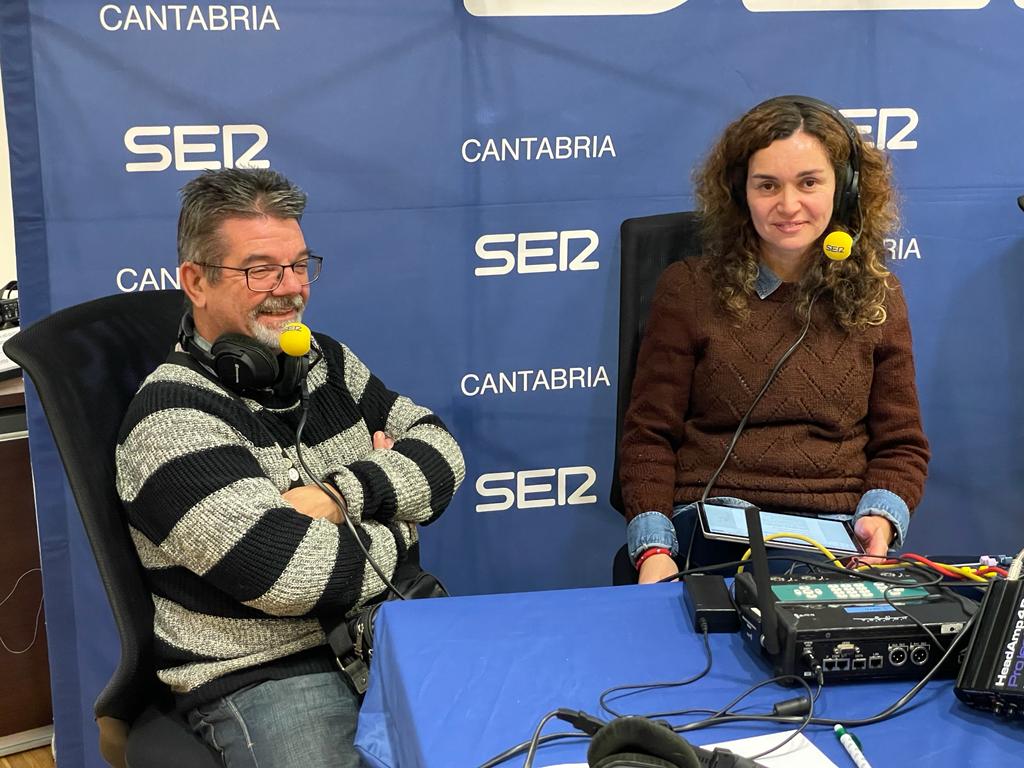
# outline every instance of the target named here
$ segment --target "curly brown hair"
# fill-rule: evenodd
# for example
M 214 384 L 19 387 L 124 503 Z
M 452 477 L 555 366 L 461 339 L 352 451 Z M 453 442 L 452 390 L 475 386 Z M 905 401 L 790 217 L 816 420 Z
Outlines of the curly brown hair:
M 695 175 L 696 196 L 702 216 L 703 251 L 708 254 L 716 298 L 724 310 L 738 319 L 746 317 L 748 298 L 754 294 L 761 244 L 746 202 L 746 184 L 749 160 L 754 153 L 801 130 L 820 140 L 836 172 L 837 196 L 851 156 L 851 138 L 828 106 L 812 100 L 778 98 L 761 103 L 728 126 Z M 876 148 L 866 145 L 854 130 L 859 153 L 859 207 L 837 222 L 835 212 L 826 233 L 835 229 L 861 233 L 849 258 L 834 263 L 821 252 L 822 234 L 815 246 L 816 255 L 804 273 L 798 286 L 797 314 L 806 319 L 813 296 L 818 292 L 831 299 L 832 317 L 843 329 L 882 324 L 886 318 L 885 300 L 889 287 L 883 239 L 897 227 L 898 214 L 889 158 Z

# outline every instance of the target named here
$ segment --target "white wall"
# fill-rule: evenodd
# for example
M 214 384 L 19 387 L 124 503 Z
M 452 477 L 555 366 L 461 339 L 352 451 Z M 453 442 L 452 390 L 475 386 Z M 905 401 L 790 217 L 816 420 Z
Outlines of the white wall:
M 9 152 L 2 86 L 2 81 L 0 81 L 0 287 L 16 277 L 16 269 L 9 161 Z

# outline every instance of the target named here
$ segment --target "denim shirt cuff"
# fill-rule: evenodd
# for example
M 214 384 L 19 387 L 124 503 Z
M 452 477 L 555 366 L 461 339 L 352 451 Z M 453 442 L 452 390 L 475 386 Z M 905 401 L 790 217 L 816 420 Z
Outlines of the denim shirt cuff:
M 663 547 L 668 549 L 674 557 L 678 551 L 677 535 L 673 523 L 666 515 L 656 511 L 648 511 L 638 515 L 631 520 L 627 527 L 627 547 L 631 562 L 635 562 L 637 557 L 646 550 L 653 547 Z
M 863 494 L 853 518 L 854 524 L 859 519 L 866 516 L 881 516 L 890 521 L 894 528 L 896 536 L 891 544 L 891 549 L 898 549 L 902 547 L 909 529 L 910 517 L 910 511 L 905 501 L 893 492 L 883 489 L 870 489 Z

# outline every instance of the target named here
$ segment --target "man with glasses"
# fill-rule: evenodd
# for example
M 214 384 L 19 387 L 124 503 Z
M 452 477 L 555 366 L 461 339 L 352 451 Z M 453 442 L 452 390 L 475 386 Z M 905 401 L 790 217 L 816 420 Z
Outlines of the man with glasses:
M 282 327 L 300 319 L 323 261 L 306 246 L 300 224 L 306 195 L 281 175 L 269 170 L 226 169 L 201 175 L 184 186 L 178 229 L 179 278 L 189 302 L 178 349 L 143 383 L 123 423 L 116 455 L 118 488 L 154 598 L 154 657 L 160 679 L 170 687 L 194 731 L 232 766 L 356 767 L 360 763 L 352 745 L 360 700 L 336 667 L 321 627 L 384 595 L 384 586 L 343 521 L 354 521 L 358 538 L 390 579 L 398 565 L 416 560 L 418 525 L 432 522 L 444 509 L 466 473 L 461 452 L 442 422 L 428 410 L 387 389 L 346 346 L 317 333 L 303 388 L 283 374 L 295 361 L 279 353 Z M 283 373 L 257 387 L 219 374 L 218 351 L 239 348 Z M 311 473 L 340 492 L 342 508 L 317 486 L 297 456 L 298 445 Z M 296 446 L 296 429 L 304 418 L 301 442 Z

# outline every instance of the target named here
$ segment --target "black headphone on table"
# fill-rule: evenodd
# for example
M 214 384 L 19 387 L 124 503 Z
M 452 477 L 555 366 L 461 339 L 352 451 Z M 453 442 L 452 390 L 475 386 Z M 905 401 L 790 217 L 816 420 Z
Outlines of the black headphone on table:
M 590 768 L 701 768 L 700 762 L 694 749 L 689 743 L 671 730 L 667 723 L 632 716 L 618 718 L 601 727 L 592 737 L 587 754 L 587 763 Z
M 618 717 L 602 726 L 593 734 L 587 754 L 588 768 L 706 768 L 710 766 L 729 766 L 733 768 L 763 768 L 756 760 L 738 755 L 725 748 L 718 747 L 713 750 L 693 746 L 673 731 L 669 723 L 637 716 Z
M 849 225 L 854 213 L 859 211 L 861 154 L 859 136 L 856 127 L 833 106 L 816 98 L 799 95 L 785 95 L 771 98 L 754 107 L 753 110 L 772 105 L 793 105 L 814 110 L 830 117 L 841 127 L 849 140 L 850 152 L 846 165 L 837 172 L 833 217 L 837 221 Z M 741 173 L 737 173 L 733 180 L 733 194 L 735 199 L 741 206 L 746 207 L 746 169 Z M 829 253 L 826 246 L 826 254 L 835 259 L 842 259 L 849 255 L 848 251 L 843 255 Z M 860 227 L 852 238 L 853 242 L 860 238 Z
M 186 311 L 182 317 L 178 338 L 181 347 L 213 375 L 219 383 L 236 394 L 243 395 L 269 391 L 279 397 L 285 397 L 297 392 L 308 371 L 309 365 L 308 355 L 295 357 L 274 351 L 251 337 L 234 333 L 222 334 L 213 344 L 208 352 L 195 341 L 195 324 L 191 311 Z

